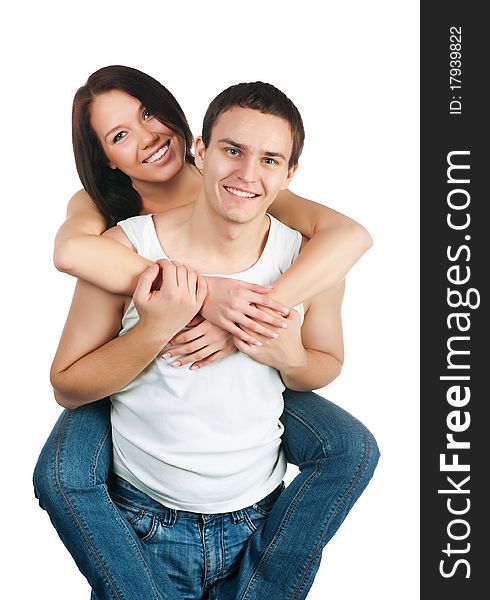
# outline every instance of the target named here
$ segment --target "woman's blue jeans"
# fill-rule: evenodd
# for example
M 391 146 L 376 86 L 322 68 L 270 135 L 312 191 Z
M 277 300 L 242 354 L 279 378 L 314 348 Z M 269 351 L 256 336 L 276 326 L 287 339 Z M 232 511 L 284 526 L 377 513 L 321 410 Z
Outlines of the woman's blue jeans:
M 380 455 L 375 439 L 365 426 L 346 411 L 312 392 L 293 392 L 287 389 L 284 393 L 285 408 L 281 419 L 285 428 L 282 440 L 288 462 L 299 467 L 300 472 L 280 495 L 265 521 L 250 538 L 238 570 L 213 586 L 211 600 L 298 600 L 306 598 L 319 566 L 323 550 L 371 479 Z M 109 400 L 104 400 L 61 414 L 41 453 L 34 471 L 35 492 L 40 504 L 47 512 L 60 537 L 91 586 L 97 599 L 140 600 L 182 600 L 163 563 L 155 564 L 155 558 L 110 497 L 107 484 L 112 456 Z

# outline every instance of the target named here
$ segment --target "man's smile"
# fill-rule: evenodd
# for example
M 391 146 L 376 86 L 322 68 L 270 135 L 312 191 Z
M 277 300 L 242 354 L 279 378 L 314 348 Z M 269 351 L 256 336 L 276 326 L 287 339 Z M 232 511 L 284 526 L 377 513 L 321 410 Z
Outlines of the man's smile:
M 223 186 L 226 191 L 236 196 L 243 198 L 254 198 L 259 196 L 261 194 L 258 194 L 248 191 L 232 186 Z

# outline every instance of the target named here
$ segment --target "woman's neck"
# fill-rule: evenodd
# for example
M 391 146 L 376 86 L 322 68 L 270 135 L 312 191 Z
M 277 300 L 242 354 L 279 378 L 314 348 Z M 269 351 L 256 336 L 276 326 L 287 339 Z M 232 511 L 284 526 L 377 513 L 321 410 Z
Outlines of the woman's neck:
M 170 181 L 164 182 L 142 182 L 144 181 L 133 182 L 133 186 L 138 192 L 142 199 L 142 209 L 141 214 L 158 213 L 189 204 L 195 201 L 202 183 L 202 178 L 200 173 L 197 168 L 193 165 L 185 163 L 183 168 Z

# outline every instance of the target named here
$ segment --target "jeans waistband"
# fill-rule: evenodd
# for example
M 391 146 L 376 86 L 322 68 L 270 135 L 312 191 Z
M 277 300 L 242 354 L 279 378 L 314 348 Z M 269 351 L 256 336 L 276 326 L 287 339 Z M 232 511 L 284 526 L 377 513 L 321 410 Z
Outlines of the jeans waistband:
M 169 508 L 150 497 L 116 474 L 110 473 L 108 481 L 108 485 L 111 496 L 113 496 L 117 503 L 125 504 L 131 507 L 136 507 L 161 517 L 165 520 L 174 523 L 177 517 L 181 518 L 198 519 L 203 516 L 208 520 L 215 518 L 220 517 L 224 514 L 231 514 L 234 520 L 241 521 L 243 518 L 241 510 L 228 513 L 207 514 L 203 513 L 197 513 Z M 280 485 L 259 502 L 261 503 L 274 499 L 280 495 L 284 488 L 283 481 Z M 244 507 L 244 510 L 249 507 Z

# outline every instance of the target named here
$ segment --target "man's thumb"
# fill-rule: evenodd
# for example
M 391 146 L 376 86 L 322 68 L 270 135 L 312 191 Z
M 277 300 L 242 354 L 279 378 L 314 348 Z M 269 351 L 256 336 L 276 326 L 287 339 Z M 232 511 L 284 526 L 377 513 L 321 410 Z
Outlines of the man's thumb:
M 159 272 L 159 268 L 158 265 L 153 263 L 146 268 L 140 276 L 134 292 L 133 296 L 135 300 L 146 298 L 150 293 L 152 284 L 156 278 Z

